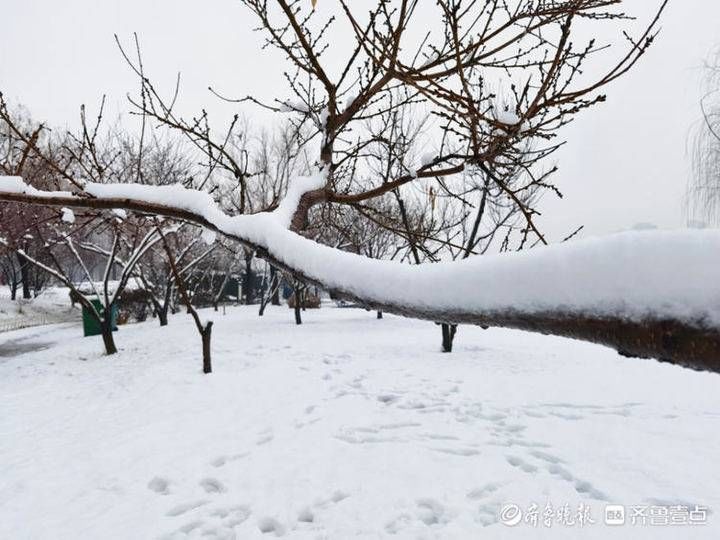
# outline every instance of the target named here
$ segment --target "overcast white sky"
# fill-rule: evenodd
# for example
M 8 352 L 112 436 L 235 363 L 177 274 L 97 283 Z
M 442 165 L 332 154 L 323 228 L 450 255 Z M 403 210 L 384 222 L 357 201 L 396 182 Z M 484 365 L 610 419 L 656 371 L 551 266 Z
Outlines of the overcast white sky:
M 249 31 L 254 21 L 237 0 L 2 0 L 0 37 L 0 88 L 8 97 L 27 106 L 34 118 L 59 126 L 76 125 L 79 104 L 96 105 L 104 93 L 116 113 L 125 110 L 125 94 L 134 90 L 135 81 L 115 48 L 114 32 L 128 43 L 134 30 L 140 35 L 147 67 L 159 87 L 170 91 L 176 71 L 183 72 L 182 104 L 189 112 L 213 101 L 206 88 L 210 84 L 236 97 L 250 93 L 282 97 L 277 56 L 259 51 L 259 36 Z M 561 169 L 556 179 L 566 198 L 559 202 L 548 197 L 543 204 L 542 226 L 556 239 L 583 223 L 589 234 L 610 232 L 648 221 L 663 227 L 684 227 L 683 197 L 689 174 L 688 133 L 699 118 L 700 67 L 712 48 L 720 45 L 720 0 L 670 0 L 658 41 L 630 74 L 607 89 L 608 102 L 580 116 L 566 134 L 570 144 L 555 156 Z M 626 0 L 627 11 L 644 15 L 660 0 Z M 230 116 L 235 111 L 215 105 L 214 113 Z M 319 0 L 318 9 L 322 9 L 334 0 Z M 250 108 L 240 111 L 252 118 Z

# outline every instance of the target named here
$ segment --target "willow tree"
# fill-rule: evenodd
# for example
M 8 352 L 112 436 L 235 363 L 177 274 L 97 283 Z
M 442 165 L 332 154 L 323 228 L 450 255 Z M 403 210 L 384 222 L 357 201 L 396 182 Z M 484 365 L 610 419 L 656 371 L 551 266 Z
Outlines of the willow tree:
M 700 101 L 702 119 L 696 129 L 693 139 L 693 175 L 690 182 L 688 197 L 688 216 L 691 220 L 715 226 L 720 224 L 720 50 L 719 48 L 706 64 L 704 71 L 704 84 L 705 92 Z

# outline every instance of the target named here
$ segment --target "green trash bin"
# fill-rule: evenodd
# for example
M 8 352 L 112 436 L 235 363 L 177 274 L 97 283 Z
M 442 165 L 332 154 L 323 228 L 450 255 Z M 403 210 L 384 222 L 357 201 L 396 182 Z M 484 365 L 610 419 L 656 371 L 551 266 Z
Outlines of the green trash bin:
M 102 335 L 100 323 L 93 317 L 90 310 L 83 306 L 82 312 L 84 337 Z M 111 323 L 113 332 L 117 330 L 117 322 L 118 310 L 116 305 L 112 303 L 111 312 Z M 103 310 L 103 306 L 99 299 L 91 299 L 90 301 L 97 311 L 102 314 Z

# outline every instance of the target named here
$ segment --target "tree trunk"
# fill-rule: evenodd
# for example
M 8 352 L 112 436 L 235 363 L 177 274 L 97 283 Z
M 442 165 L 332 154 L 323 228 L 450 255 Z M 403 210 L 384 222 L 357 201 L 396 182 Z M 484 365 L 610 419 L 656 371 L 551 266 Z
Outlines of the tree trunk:
M 441 323 L 442 335 L 442 351 L 447 353 L 452 352 L 454 338 L 457 331 L 457 325 L 451 324 Z
M 101 322 L 101 333 L 105 349 L 107 355 L 111 355 L 117 353 L 117 349 L 114 340 L 111 321 L 107 318 L 103 318 Z
M 42 290 L 45 282 L 41 278 L 41 273 L 39 269 L 35 268 L 33 274 L 33 298 L 37 298 Z
M 295 321 L 297 325 L 302 325 L 302 318 L 301 313 L 303 309 L 303 293 L 305 289 L 305 285 L 301 285 L 303 283 L 296 279 L 293 284 L 294 312 L 295 317 Z
M 245 256 L 245 273 L 243 279 L 243 291 L 242 293 L 245 299 L 245 304 L 248 305 L 253 303 L 254 299 L 254 276 L 252 268 L 253 253 L 250 253 Z
M 208 374 L 212 372 L 211 353 L 211 335 L 213 322 L 209 320 L 201 332 L 202 345 L 203 359 L 203 373 Z
M 295 294 L 294 311 L 295 321 L 297 325 L 302 325 L 301 306 L 301 301 L 300 296 L 297 289 L 295 289 L 294 296 Z
M 20 270 L 22 286 L 23 296 L 24 299 L 31 299 L 30 287 L 29 264 L 28 260 L 22 255 L 18 252 L 16 252 Z
M 276 306 L 280 306 L 280 300 L 279 287 L 277 283 L 276 283 L 279 279 L 278 272 L 276 268 L 271 265 L 270 268 L 270 272 L 271 280 L 270 278 L 271 287 L 273 287 L 271 300 L 271 304 Z
M 11 296 L 11 300 L 15 301 L 17 297 L 17 293 L 18 283 L 14 280 L 10 285 Z
M 383 312 L 381 311 L 377 311 L 377 319 L 383 319 Z
M 157 313 L 159 321 L 161 327 L 169 325 L 168 324 L 168 307 L 166 306 L 156 311 L 158 312 Z
M 162 304 L 158 304 L 158 309 L 157 309 L 160 326 L 168 326 L 168 314 L 170 310 L 174 315 L 175 311 L 172 311 L 172 293 L 173 289 L 169 277 L 166 285 Z

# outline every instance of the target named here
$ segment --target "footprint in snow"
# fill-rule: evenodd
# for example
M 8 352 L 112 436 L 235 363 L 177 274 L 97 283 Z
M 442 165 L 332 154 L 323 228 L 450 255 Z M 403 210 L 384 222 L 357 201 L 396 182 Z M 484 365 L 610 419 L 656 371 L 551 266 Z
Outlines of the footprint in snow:
M 474 489 L 467 493 L 466 497 L 475 500 L 481 499 L 486 497 L 495 492 L 500 488 L 502 484 L 494 482 L 491 482 L 478 488 Z
M 551 454 L 537 450 L 534 450 L 529 453 L 536 458 L 546 462 L 556 464 L 565 462 L 560 458 Z
M 498 522 L 498 516 L 500 509 L 500 505 L 494 504 L 488 504 L 486 505 L 480 505 L 477 512 L 476 520 L 484 527 L 491 526 Z
M 246 452 L 242 453 L 236 454 L 230 456 L 224 455 L 218 456 L 209 463 L 214 467 L 220 467 L 224 466 L 228 462 L 238 460 L 248 456 L 250 452 Z
M 350 497 L 350 494 L 342 490 L 335 490 L 328 498 L 324 499 L 316 499 L 313 506 L 319 508 L 323 508 L 328 506 L 332 504 L 336 504 Z
M 199 485 L 204 489 L 206 493 L 222 493 L 226 491 L 225 487 L 219 480 L 212 478 L 208 477 L 200 480 Z
M 304 507 L 306 508 L 301 509 L 298 515 L 298 522 L 306 523 L 310 523 L 314 522 L 315 515 L 309 507 Z
M 272 433 L 268 433 L 259 437 L 256 441 L 256 445 L 260 446 L 266 444 L 274 439 L 274 435 Z
M 200 507 L 208 503 L 208 501 L 206 500 L 191 501 L 193 502 L 182 503 L 172 508 L 166 512 L 166 515 L 172 517 L 178 516 Z
M 218 508 L 211 513 L 211 516 L 219 517 L 221 519 L 224 526 L 231 529 L 247 520 L 252 513 L 250 507 L 243 505 L 239 505 L 235 506 Z
M 334 491 L 330 498 L 330 500 L 334 503 L 338 503 L 343 500 L 349 497 L 349 493 L 345 492 L 341 490 L 337 490 L 335 491 Z
M 567 469 L 561 466 L 557 463 L 548 463 L 546 467 L 549 473 L 559 477 L 572 484 L 575 489 L 579 494 L 584 495 L 596 500 L 607 501 L 611 499 L 606 494 L 596 488 L 589 482 L 577 478 Z
M 386 532 L 393 535 L 398 533 L 412 521 L 412 516 L 404 512 L 386 524 L 385 527 Z
M 469 457 L 479 455 L 480 451 L 474 448 L 466 448 L 438 447 L 430 448 L 433 451 L 452 455 L 465 457 Z
M 204 525 L 205 522 L 201 520 L 197 520 L 186 524 L 181 527 L 177 530 L 187 535 L 188 534 L 195 529 L 196 529 Z
M 417 507 L 417 515 L 420 520 L 428 526 L 441 525 L 448 522 L 444 506 L 434 499 L 430 498 L 423 498 L 416 501 Z
M 169 480 L 162 477 L 157 476 L 152 478 L 149 482 L 147 486 L 150 490 L 155 492 L 159 494 L 165 495 L 169 494 Z
M 268 534 L 272 533 L 276 536 L 283 536 L 285 533 L 285 529 L 281 523 L 274 518 L 269 517 L 265 517 L 258 520 L 258 529 L 264 534 Z
M 447 435 L 432 433 L 427 433 L 423 435 L 426 439 L 444 441 L 456 441 L 460 439 L 453 435 Z
M 536 466 L 526 462 L 521 458 L 517 456 L 509 455 L 505 457 L 509 464 L 524 471 L 528 473 L 535 473 L 538 469 Z

